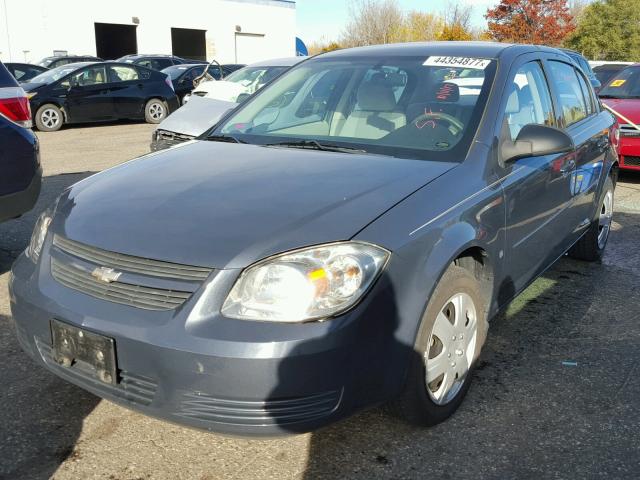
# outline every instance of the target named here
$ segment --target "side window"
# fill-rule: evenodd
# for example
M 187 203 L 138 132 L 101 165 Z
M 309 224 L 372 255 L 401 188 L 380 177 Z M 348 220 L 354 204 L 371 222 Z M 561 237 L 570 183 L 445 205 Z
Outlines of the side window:
M 12 72 L 16 80 L 20 80 L 27 73 L 26 70 L 20 67 L 13 67 Z
M 109 82 L 118 82 L 136 80 L 139 78 L 137 70 L 135 68 L 128 66 L 108 66 L 109 74 Z
M 157 70 L 161 70 L 170 66 L 173 65 L 172 61 L 168 59 L 153 59 L 151 62 L 151 68 Z
M 560 61 L 550 61 L 551 74 L 558 94 L 565 126 L 567 127 L 587 117 L 587 108 L 578 77 L 578 74 L 573 66 Z
M 511 140 L 515 141 L 521 129 L 527 124 L 554 125 L 554 115 L 551 97 L 544 73 L 539 63 L 534 61 L 526 64 L 519 68 L 514 77 L 510 88 L 505 113 L 505 120 Z
M 137 65 L 139 65 L 148 68 L 153 68 L 151 61 L 147 60 L 142 60 L 138 62 L 137 61 Z
M 71 85 L 84 86 L 88 86 L 106 83 L 106 74 L 104 66 L 97 66 L 84 69 L 78 73 L 72 75 L 71 80 Z
M 591 95 L 591 91 L 582 73 L 577 72 L 578 81 L 579 81 L 583 94 L 585 100 L 586 110 L 587 115 L 590 115 L 594 113 L 594 109 L 593 100 Z

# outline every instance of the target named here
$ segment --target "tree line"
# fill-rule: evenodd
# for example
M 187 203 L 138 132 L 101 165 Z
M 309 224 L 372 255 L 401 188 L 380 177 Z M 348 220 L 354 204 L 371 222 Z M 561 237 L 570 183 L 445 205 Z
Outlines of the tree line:
M 501 0 L 483 14 L 487 24 L 486 29 L 475 27 L 472 21 L 473 7 L 469 4 L 451 1 L 439 13 L 431 13 L 418 10 L 404 11 L 399 5 L 397 0 L 351 0 L 348 23 L 339 38 L 314 43 L 310 47 L 311 54 L 343 48 L 389 43 L 442 40 L 489 40 L 513 43 L 528 43 L 573 48 L 590 59 L 597 60 L 640 61 L 640 0 L 514 0 Z

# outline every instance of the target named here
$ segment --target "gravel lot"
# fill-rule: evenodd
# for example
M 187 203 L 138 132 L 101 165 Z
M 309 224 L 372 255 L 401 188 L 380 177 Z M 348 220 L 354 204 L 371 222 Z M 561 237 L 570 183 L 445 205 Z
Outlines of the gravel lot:
M 615 222 L 606 257 L 601 264 L 585 264 L 564 258 L 512 303 L 506 312 L 492 322 L 489 338 L 468 397 L 456 416 L 438 427 L 424 430 L 409 427 L 389 416 L 381 409 L 373 409 L 314 433 L 272 440 L 234 439 L 196 431 L 151 419 L 92 396 L 35 366 L 21 351 L 14 336 L 6 284 L 11 263 L 27 244 L 36 215 L 67 186 L 90 174 L 147 152 L 152 127 L 143 123 L 69 128 L 53 133 L 39 133 L 45 174 L 43 194 L 34 212 L 0 226 L 0 479 L 221 479 L 412 478 L 491 479 L 528 478 L 537 479 L 636 478 L 640 477 L 640 324 L 637 312 L 640 305 L 640 175 L 623 175 L 617 189 Z M 577 362 L 577 366 L 564 366 L 563 361 Z

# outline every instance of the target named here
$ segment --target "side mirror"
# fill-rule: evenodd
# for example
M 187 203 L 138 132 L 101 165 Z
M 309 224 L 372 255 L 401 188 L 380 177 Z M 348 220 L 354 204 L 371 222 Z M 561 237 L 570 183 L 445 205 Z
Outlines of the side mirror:
M 574 149 L 573 139 L 563 131 L 557 128 L 549 126 L 534 124 L 528 124 L 522 128 L 514 142 L 508 140 L 502 143 L 501 150 L 503 161 L 512 161 L 522 158 L 564 153 L 569 152 Z

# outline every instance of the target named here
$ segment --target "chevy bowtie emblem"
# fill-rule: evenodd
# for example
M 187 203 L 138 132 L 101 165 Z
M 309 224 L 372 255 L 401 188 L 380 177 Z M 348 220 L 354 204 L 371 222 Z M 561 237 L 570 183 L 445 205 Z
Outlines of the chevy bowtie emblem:
M 109 283 L 117 281 L 122 274 L 121 272 L 116 272 L 114 269 L 105 267 L 98 267 L 92 271 L 91 275 L 95 278 L 99 280 L 104 282 Z

